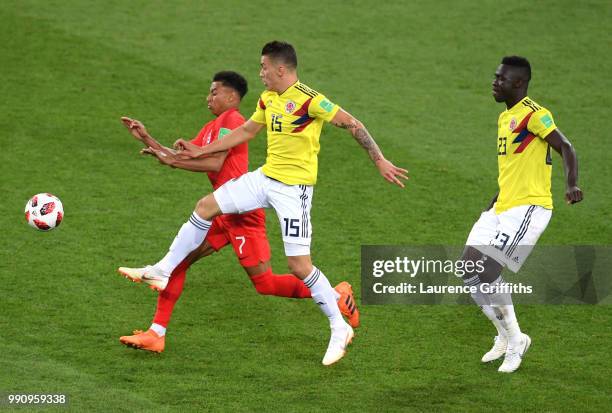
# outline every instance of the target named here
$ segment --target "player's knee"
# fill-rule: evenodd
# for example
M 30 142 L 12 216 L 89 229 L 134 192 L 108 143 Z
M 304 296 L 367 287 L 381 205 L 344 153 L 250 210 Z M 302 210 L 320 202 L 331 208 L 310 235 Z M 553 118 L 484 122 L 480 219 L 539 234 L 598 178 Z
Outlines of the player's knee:
M 310 263 L 289 260 L 288 265 L 290 272 L 295 276 L 301 279 L 305 278 L 309 275 L 312 270 L 312 264 Z
M 463 277 L 465 279 L 469 279 L 475 276 L 478 276 L 481 283 L 490 283 L 498 278 L 503 269 L 503 266 L 493 259 L 485 256 L 482 252 L 471 246 L 466 246 L 461 259 L 465 263 L 464 268 L 471 268 L 473 271 L 466 271 Z
M 493 259 L 488 258 L 485 262 L 484 267 L 482 271 L 479 275 L 480 281 L 483 283 L 491 283 L 499 278 L 503 270 L 503 266 Z
M 215 199 L 212 194 L 208 194 L 208 195 L 202 198 L 197 202 L 196 206 L 195 211 L 200 217 L 204 219 L 209 220 L 216 216 L 220 214 L 220 211 Z

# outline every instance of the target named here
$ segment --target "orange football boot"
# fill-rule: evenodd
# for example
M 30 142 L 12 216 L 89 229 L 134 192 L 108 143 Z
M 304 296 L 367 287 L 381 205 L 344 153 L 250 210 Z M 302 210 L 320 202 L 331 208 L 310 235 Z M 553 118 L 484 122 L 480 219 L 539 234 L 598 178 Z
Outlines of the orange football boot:
M 340 295 L 338 302 L 338 306 L 342 314 L 347 318 L 348 322 L 351 327 L 355 328 L 359 327 L 360 323 L 359 317 L 359 311 L 356 304 L 353 293 L 352 286 L 347 282 L 345 281 L 338 284 L 335 289 Z
M 145 350 L 158 353 L 163 352 L 165 345 L 165 336 L 160 336 L 153 330 L 150 329 L 145 332 L 141 330 L 134 330 L 133 335 L 120 337 L 120 342 L 125 345 L 132 348 Z

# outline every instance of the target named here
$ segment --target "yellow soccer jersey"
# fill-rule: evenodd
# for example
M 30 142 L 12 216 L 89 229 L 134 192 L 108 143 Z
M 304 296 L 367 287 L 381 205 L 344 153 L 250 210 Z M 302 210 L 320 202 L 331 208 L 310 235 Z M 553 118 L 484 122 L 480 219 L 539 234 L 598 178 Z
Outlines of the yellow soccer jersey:
M 289 185 L 312 185 L 316 183 L 318 166 L 319 140 L 324 121 L 331 121 L 340 108 L 331 102 L 323 95 L 306 86 L 298 81 L 281 94 L 266 90 L 260 96 L 255 112 L 251 117 L 253 121 L 267 125 L 267 158 L 262 170 L 265 175 Z
M 499 189 L 499 195 L 495 207 L 495 213 L 500 213 L 516 206 L 525 205 L 538 205 L 548 209 L 552 209 L 551 181 L 552 163 L 550 148 L 544 138 L 556 128 L 551 113 L 546 109 L 540 106 L 527 96 L 510 109 L 501 113 L 498 122 L 498 138 L 497 142 L 499 175 L 498 179 Z

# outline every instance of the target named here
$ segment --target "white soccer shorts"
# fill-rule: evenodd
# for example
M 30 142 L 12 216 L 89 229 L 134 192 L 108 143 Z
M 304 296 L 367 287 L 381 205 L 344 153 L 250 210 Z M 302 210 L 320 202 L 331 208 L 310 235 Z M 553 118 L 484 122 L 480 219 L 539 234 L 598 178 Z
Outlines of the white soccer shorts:
M 495 214 L 494 207 L 482 213 L 480 217 L 473 227 L 468 237 L 466 245 L 474 247 L 484 254 L 492 258 L 515 273 L 519 270 L 531 252 L 540 236 L 546 228 L 552 215 L 552 210 L 534 205 L 524 205 L 512 208 L 499 214 Z
M 227 182 L 214 192 L 215 200 L 224 214 L 238 213 L 240 214 L 260 208 L 273 208 L 276 212 L 281 228 L 286 256 L 310 255 L 310 248 L 312 232 L 310 213 L 312 203 L 313 187 L 306 185 L 288 185 L 267 176 L 259 169 L 245 174 L 236 179 Z

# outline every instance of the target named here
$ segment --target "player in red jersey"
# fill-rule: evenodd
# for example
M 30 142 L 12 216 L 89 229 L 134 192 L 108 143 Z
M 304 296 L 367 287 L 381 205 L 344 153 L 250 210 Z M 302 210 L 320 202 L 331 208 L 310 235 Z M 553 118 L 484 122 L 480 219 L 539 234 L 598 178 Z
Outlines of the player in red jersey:
M 265 227 L 265 214 L 262 208 L 242 215 L 236 214 L 221 215 L 215 219 L 204 242 L 186 258 L 173 272 L 166 287 L 159 294 L 156 312 L 150 329 L 145 332 L 136 330 L 132 336 L 124 336 L 119 339 L 123 344 L 136 348 L 157 352 L 163 351 L 165 344 L 165 334 L 174 306 L 182 293 L 187 269 L 198 260 L 219 250 L 227 245 L 231 244 L 241 264 L 249 276 L 259 294 L 298 298 L 310 298 L 310 291 L 301 280 L 290 274 L 277 275 L 272 273 L 270 262 L 270 249 Z M 147 131 L 141 122 L 123 116 L 122 121 L 134 137 L 142 142 L 147 149 L 143 149 L 141 153 L 156 156 L 161 163 L 173 167 L 198 172 L 207 172 L 211 185 L 216 189 L 228 181 L 240 176 L 248 171 L 248 148 L 247 143 L 207 158 L 195 160 L 182 160 L 177 158 L 174 151 L 158 143 Z M 205 146 L 219 139 L 245 122 L 238 109 L 241 100 L 247 92 L 247 81 L 236 72 L 226 71 L 214 75 L 207 101 L 208 109 L 217 117 L 205 125 L 191 142 L 199 146 Z M 340 283 L 337 288 L 342 300 L 353 300 L 352 292 L 346 288 L 347 283 Z M 120 273 L 134 281 L 142 281 L 126 268 L 120 268 Z

